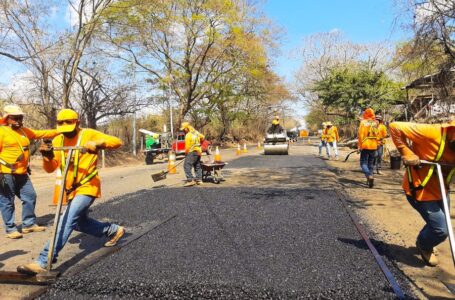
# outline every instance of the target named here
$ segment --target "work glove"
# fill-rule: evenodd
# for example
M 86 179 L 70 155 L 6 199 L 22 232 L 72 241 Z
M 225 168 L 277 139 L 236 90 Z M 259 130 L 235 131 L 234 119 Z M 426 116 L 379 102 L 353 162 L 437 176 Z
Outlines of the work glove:
M 45 142 L 40 145 L 39 150 L 41 153 L 43 157 L 43 158 L 47 158 L 48 160 L 52 160 L 54 157 L 54 153 L 53 148 L 51 143 Z
M 418 156 L 413 153 L 412 154 L 408 154 L 404 156 L 402 156 L 402 158 L 404 165 L 409 166 L 416 166 L 420 165 L 420 160 Z
M 85 143 L 83 147 L 86 151 L 90 153 L 95 154 L 99 151 L 97 150 L 103 149 L 105 148 L 105 144 L 104 141 L 89 141 Z

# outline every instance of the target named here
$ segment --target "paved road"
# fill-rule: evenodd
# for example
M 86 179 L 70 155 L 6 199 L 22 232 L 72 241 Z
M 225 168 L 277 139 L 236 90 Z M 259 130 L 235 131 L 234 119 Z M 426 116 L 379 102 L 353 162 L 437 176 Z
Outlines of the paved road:
M 255 186 L 250 184 L 245 176 L 243 183 L 235 186 L 155 189 L 141 191 L 97 206 L 92 215 L 118 221 L 130 228 L 145 228 L 151 222 L 177 216 L 168 222 L 156 228 L 78 275 L 62 278 L 42 299 L 62 299 L 147 298 L 186 299 L 190 298 L 207 299 L 280 299 L 304 298 L 333 299 L 378 299 L 395 298 L 390 287 L 352 223 L 342 204 L 329 184 L 313 180 L 311 185 L 296 189 L 295 184 L 281 187 L 261 186 L 255 178 Z M 290 156 L 258 156 L 233 162 L 230 166 L 229 176 L 248 171 L 253 172 L 260 178 L 293 174 L 304 182 L 306 176 L 313 178 L 325 164 L 318 159 L 296 153 Z M 132 236 L 138 233 L 133 229 Z

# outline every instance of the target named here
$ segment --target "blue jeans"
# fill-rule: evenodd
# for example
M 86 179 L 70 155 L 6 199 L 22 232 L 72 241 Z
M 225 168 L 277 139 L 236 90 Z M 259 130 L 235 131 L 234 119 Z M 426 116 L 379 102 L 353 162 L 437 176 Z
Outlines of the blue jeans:
M 195 175 L 194 179 L 198 181 L 202 180 L 202 178 L 201 155 L 200 157 L 197 152 L 189 152 L 186 157 L 185 159 L 184 166 L 184 171 L 188 182 L 193 180 L 193 178 L 192 170 L 194 166 L 195 174 Z
M 18 174 L 2 174 L 4 181 L 3 187 L 0 186 L 0 209 L 7 234 L 18 230 L 14 221 L 15 206 L 14 201 L 16 195 L 22 202 L 22 228 L 30 227 L 34 225 L 36 221 L 35 209 L 36 199 L 36 193 L 29 177 L 27 174 L 20 175 Z
M 379 145 L 377 149 L 377 153 L 375 161 L 375 166 L 377 171 L 379 171 L 382 167 L 382 166 L 383 148 L 384 150 L 383 145 Z
M 371 150 L 363 149 L 365 150 L 361 150 L 360 157 L 360 165 L 362 170 L 366 177 L 373 176 L 373 164 L 375 159 L 376 151 L 377 150 Z
M 329 146 L 328 148 L 327 142 L 321 140 L 319 146 L 319 156 L 321 156 L 322 152 L 322 148 L 325 147 L 326 149 L 326 153 L 328 157 L 330 157 Z
M 412 196 L 406 195 L 408 201 L 414 209 L 416 209 L 422 217 L 426 223 L 418 235 L 417 239 L 422 249 L 427 251 L 431 250 L 436 246 L 441 243 L 446 239 L 448 235 L 448 231 L 447 226 L 445 220 L 445 216 L 442 201 L 415 201 Z
M 88 217 L 88 210 L 96 198 L 92 196 L 82 195 L 76 195 L 74 199 L 69 202 L 67 207 L 60 219 L 58 226 L 54 250 L 53 261 L 56 261 L 59 252 L 61 251 L 68 240 L 73 230 L 77 231 L 98 237 L 106 236 L 109 237 L 116 233 L 118 229 L 118 225 L 109 223 L 103 223 Z M 48 255 L 50 243 L 48 241 L 36 261 L 41 267 L 46 268 L 48 260 Z

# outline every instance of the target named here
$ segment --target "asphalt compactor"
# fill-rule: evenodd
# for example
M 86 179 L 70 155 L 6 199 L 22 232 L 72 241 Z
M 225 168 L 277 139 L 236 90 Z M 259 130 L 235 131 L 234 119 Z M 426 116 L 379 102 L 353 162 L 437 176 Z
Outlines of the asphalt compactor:
M 288 139 L 285 129 L 280 132 L 270 133 L 266 133 L 266 136 L 264 140 L 264 155 L 288 155 L 289 153 L 289 137 Z

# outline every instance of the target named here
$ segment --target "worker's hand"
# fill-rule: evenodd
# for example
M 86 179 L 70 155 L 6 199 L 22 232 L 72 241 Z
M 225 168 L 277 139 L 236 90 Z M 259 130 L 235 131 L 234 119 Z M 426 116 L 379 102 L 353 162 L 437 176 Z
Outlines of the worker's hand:
M 51 160 L 54 158 L 54 154 L 52 144 L 50 143 L 42 143 L 39 148 L 40 153 L 41 151 L 42 156 L 50 160 Z
M 98 150 L 103 149 L 105 148 L 105 144 L 104 141 L 89 141 L 85 143 L 83 147 L 87 152 L 94 154 L 96 154 Z
M 404 165 L 409 166 L 416 166 L 420 165 L 420 160 L 418 156 L 413 153 L 411 154 L 412 153 L 405 155 L 402 157 Z

